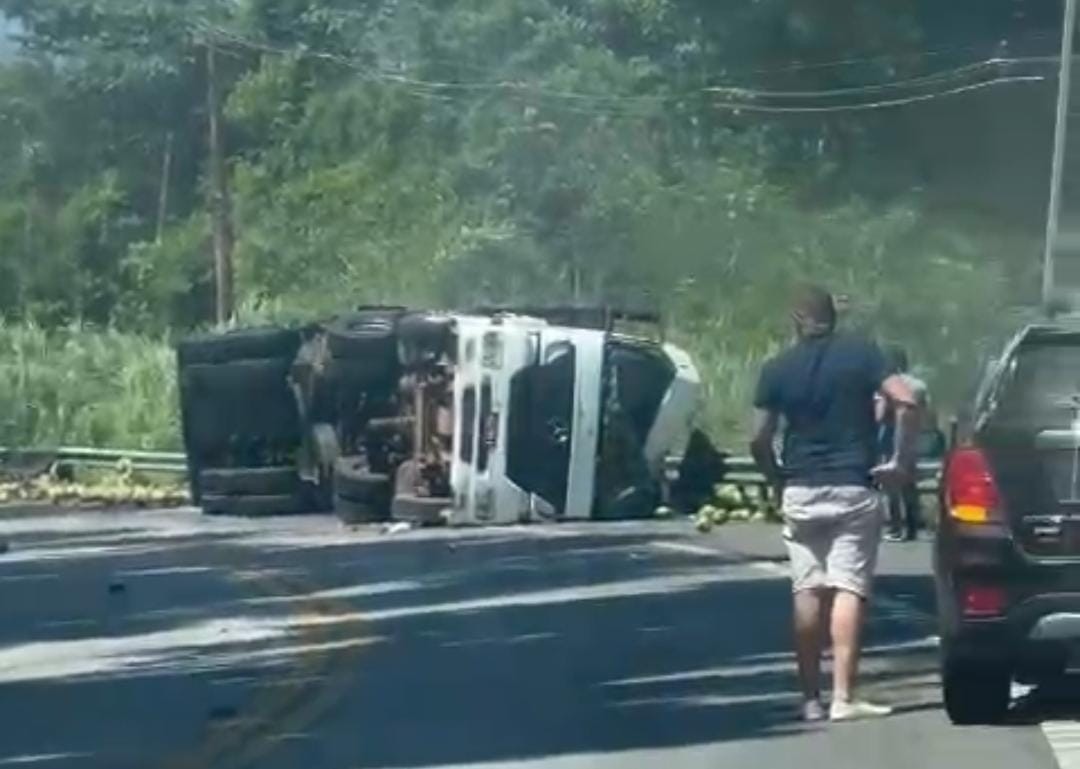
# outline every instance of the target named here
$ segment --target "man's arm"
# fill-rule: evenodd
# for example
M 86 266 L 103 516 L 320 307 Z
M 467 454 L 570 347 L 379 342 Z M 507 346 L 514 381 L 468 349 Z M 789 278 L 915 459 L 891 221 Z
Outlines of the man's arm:
M 756 409 L 754 416 L 753 437 L 750 444 L 751 455 L 769 485 L 774 490 L 778 503 L 782 497 L 782 490 L 783 480 L 774 450 L 774 440 L 778 427 L 778 415 L 771 411 Z
M 902 376 L 893 375 L 885 379 L 881 386 L 881 393 L 892 404 L 895 417 L 895 434 L 894 453 L 890 461 L 875 468 L 873 472 L 876 479 L 884 485 L 900 483 L 915 465 L 915 449 L 919 426 L 919 408 L 917 395 Z

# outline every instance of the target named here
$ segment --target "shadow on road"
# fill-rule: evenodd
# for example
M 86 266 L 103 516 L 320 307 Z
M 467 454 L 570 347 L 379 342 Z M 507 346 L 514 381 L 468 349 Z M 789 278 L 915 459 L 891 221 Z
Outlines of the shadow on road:
M 805 728 L 794 720 L 793 665 L 788 633 L 790 596 L 787 581 L 749 567 L 736 558 L 700 557 L 652 548 L 656 534 L 600 531 L 548 538 L 516 535 L 297 544 L 254 548 L 250 530 L 225 537 L 192 531 L 199 546 L 122 558 L 106 566 L 96 559 L 51 560 L 48 569 L 71 568 L 96 580 L 101 624 L 47 632 L 35 624 L 8 628 L 0 652 L 0 683 L 20 709 L 0 708 L 6 724 L 38 710 L 55 715 L 21 736 L 27 752 L 103 752 L 120 733 L 134 754 L 158 758 L 162 749 L 197 742 L 220 713 L 242 715 L 258 693 L 306 670 L 312 699 L 329 680 L 349 683 L 309 727 L 320 760 L 304 765 L 340 767 L 426 767 L 673 747 L 791 735 Z M 878 589 L 905 598 L 912 614 L 893 607 L 876 612 L 868 631 L 866 685 L 900 692 L 933 674 L 935 654 L 924 642 L 931 591 L 925 576 L 885 575 Z M 264 594 L 246 592 L 240 571 L 304 576 L 305 589 L 292 582 Z M 125 596 L 104 595 L 110 568 L 131 572 Z M 301 729 L 295 721 L 269 724 L 267 740 L 283 739 Z M 304 660 L 334 661 L 338 650 L 356 647 L 345 668 L 322 668 Z M 937 706 L 926 699 L 899 703 L 911 710 Z M 103 727 L 92 716 L 97 712 L 119 723 Z M 140 726 L 133 734 L 124 721 L 133 717 Z
M 339 724 L 325 729 L 321 751 L 357 767 L 457 765 L 576 754 L 608 753 L 790 735 L 805 728 L 793 719 L 796 703 L 788 635 L 788 583 L 723 561 L 636 553 L 637 543 L 599 537 L 596 541 L 524 542 L 500 546 L 460 567 L 452 553 L 429 553 L 428 574 L 455 576 L 430 590 L 386 594 L 356 627 L 384 639 L 363 653 L 351 699 L 338 709 Z M 869 634 L 866 684 L 888 690 L 935 675 L 936 657 L 923 625 L 891 610 L 874 619 Z M 882 578 L 882 590 L 910 597 L 919 616 L 929 608 L 931 590 L 925 576 L 895 576 Z M 532 572 L 502 572 L 497 564 L 524 561 L 535 558 Z M 938 706 L 925 696 L 906 705 L 910 711 Z

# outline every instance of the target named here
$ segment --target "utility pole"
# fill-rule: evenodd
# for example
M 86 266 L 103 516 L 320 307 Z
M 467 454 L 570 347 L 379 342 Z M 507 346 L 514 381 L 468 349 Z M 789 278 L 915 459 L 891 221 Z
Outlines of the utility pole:
M 156 231 L 156 242 L 160 244 L 163 237 L 168 215 L 169 193 L 171 182 L 171 172 L 173 159 L 174 137 L 174 131 L 166 131 L 164 144 L 161 175 L 159 182 L 159 192 Z
M 216 61 L 216 48 L 214 40 L 208 40 L 206 44 L 208 91 L 209 157 L 210 182 L 208 193 L 212 222 L 212 230 L 215 288 L 215 312 L 217 325 L 222 326 L 232 320 L 234 307 L 233 280 L 233 261 L 234 235 L 232 225 L 232 211 L 223 134 L 223 116 Z
M 1062 182 L 1069 106 L 1073 47 L 1077 9 L 1077 0 L 1065 0 L 1054 143 L 1051 176 L 1051 185 L 1043 263 L 1042 298 L 1044 306 L 1048 306 L 1053 297 L 1055 285 L 1055 248 L 1057 243 L 1061 208 Z

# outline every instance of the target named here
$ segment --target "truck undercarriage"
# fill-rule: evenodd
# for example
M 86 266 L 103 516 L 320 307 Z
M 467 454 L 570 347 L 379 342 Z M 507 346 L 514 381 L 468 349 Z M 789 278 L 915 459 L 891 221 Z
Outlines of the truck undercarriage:
M 254 515 L 334 510 L 350 524 L 397 519 L 420 525 L 506 523 L 537 519 L 646 517 L 666 498 L 692 506 L 695 481 L 682 477 L 671 492 L 671 456 L 687 454 L 684 465 L 698 476 L 722 472 L 722 458 L 698 430 L 691 441 L 699 387 L 695 368 L 683 351 L 652 339 L 615 334 L 610 311 L 557 309 L 555 326 L 537 310 L 527 315 L 495 308 L 466 314 L 417 312 L 395 307 L 367 308 L 301 329 L 246 329 L 185 340 L 178 347 L 184 436 L 193 495 L 207 513 Z M 712 481 L 699 476 L 695 486 L 711 489 Z

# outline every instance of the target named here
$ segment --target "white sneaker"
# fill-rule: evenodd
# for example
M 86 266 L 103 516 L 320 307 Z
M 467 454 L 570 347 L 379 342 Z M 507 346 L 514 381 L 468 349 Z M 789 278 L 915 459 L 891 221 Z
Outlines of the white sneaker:
M 860 700 L 834 700 L 831 705 L 829 717 L 831 721 L 836 722 L 878 718 L 889 716 L 893 711 L 892 707 L 875 704 Z
M 808 699 L 803 702 L 800 713 L 802 720 L 810 723 L 823 721 L 826 717 L 826 713 L 823 705 L 819 699 Z

